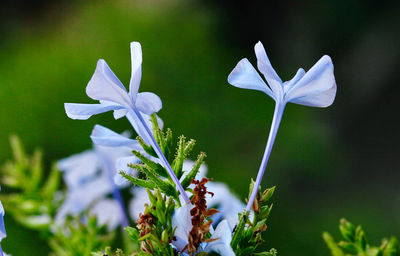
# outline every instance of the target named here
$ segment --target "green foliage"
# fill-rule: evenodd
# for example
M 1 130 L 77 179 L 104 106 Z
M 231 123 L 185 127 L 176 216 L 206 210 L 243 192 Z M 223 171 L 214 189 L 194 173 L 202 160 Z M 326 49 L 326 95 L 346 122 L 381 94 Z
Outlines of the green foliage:
M 5 163 L 1 170 L 1 183 L 8 187 L 9 193 L 0 195 L 0 199 L 3 203 L 8 211 L 20 224 L 32 229 L 39 230 L 45 233 L 48 233 L 51 222 L 60 203 L 61 202 L 56 200 L 55 196 L 60 184 L 60 173 L 56 168 L 54 164 L 48 177 L 43 167 L 42 151 L 36 149 L 32 156 L 27 156 L 21 142 L 17 136 L 14 135 L 10 137 L 10 141 L 14 159 Z
M 272 209 L 272 204 L 268 205 L 267 203 L 272 196 L 275 190 L 275 187 L 270 188 L 261 193 L 261 187 L 260 187 L 255 201 L 252 208 L 254 212 L 252 220 L 250 218 L 250 214 L 245 212 L 240 215 L 239 222 L 234 231 L 231 244 L 232 248 L 237 256 L 261 255 L 270 256 L 275 256 L 277 253 L 275 249 L 271 249 L 270 251 L 266 252 L 260 252 L 256 253 L 256 250 L 259 245 L 264 242 L 262 238 L 262 234 L 267 228 L 266 222 Z M 250 185 L 249 194 L 250 195 L 253 189 L 254 185 L 254 181 L 252 180 Z
M 17 221 L 22 225 L 28 228 L 39 231 L 45 236 L 49 243 L 50 247 L 53 251 L 51 255 L 64 256 L 89 256 L 91 252 L 105 247 L 114 238 L 114 233 L 107 232 L 106 227 L 102 226 L 98 227 L 97 221 L 95 217 L 84 217 L 88 214 L 83 214 L 75 218 L 67 217 L 66 222 L 61 226 L 54 223 L 54 218 L 57 210 L 61 204 L 62 200 L 56 198 L 58 194 L 62 197 L 60 189 L 60 172 L 54 164 L 48 176 L 43 167 L 42 151 L 37 150 L 30 156 L 26 154 L 21 142 L 17 136 L 11 136 L 10 141 L 14 159 L 5 163 L 1 170 L 1 182 L 6 186 L 9 193 L 1 193 L 0 198 L 7 212 Z
M 384 238 L 382 241 L 380 246 L 375 246 L 369 245 L 364 231 L 360 225 L 356 227 L 351 223 L 344 219 L 340 221 L 339 229 L 342 236 L 342 240 L 338 243 L 335 242 L 333 238 L 329 233 L 325 232 L 323 234 L 323 238 L 331 252 L 332 256 L 349 256 L 353 255 L 358 256 L 400 256 L 400 249 L 398 240 L 394 236 L 389 239 Z
M 117 249 L 117 251 L 116 252 L 112 252 L 111 248 L 109 247 L 107 247 L 104 252 L 100 252 L 92 253 L 91 256 L 127 256 L 124 253 L 121 249 Z
M 130 167 L 139 171 L 142 175 L 142 177 L 133 177 L 121 171 L 121 175 L 135 185 L 143 187 L 151 190 L 158 189 L 164 194 L 175 199 L 176 203 L 180 206 L 179 194 L 173 182 L 166 169 L 161 165 L 153 161 L 138 151 L 133 151 L 134 155 L 141 160 L 140 164 L 129 165 Z M 177 148 L 174 153 L 172 132 L 169 128 L 165 133 L 159 127 L 156 114 L 152 114 L 151 118 L 153 129 L 153 134 L 156 141 L 167 159 L 171 163 L 171 167 L 179 180 L 184 173 L 183 169 L 183 163 L 189 156 L 195 145 L 195 140 L 192 139 L 187 141 L 183 135 L 179 137 Z M 202 151 L 198 156 L 194 165 L 182 182 L 182 185 L 185 190 L 190 191 L 188 188 L 192 180 L 198 172 L 201 165 L 204 161 L 206 154 Z M 157 156 L 152 148 L 148 145 L 138 136 L 137 139 L 147 154 L 156 158 Z
M 168 198 L 164 195 L 162 195 L 159 189 L 155 189 L 154 194 L 147 188 L 147 192 L 150 200 L 150 204 L 146 206 L 144 213 L 140 217 L 137 227 L 129 227 L 125 228 L 128 235 L 140 250 L 136 255 L 141 255 L 174 256 L 175 254 L 174 250 L 170 244 L 174 237 L 174 230 L 172 227 L 172 217 L 175 207 L 175 203 L 172 198 Z
M 82 218 L 86 217 L 83 215 L 74 218 L 68 217 L 64 226 L 62 227 L 58 227 L 49 241 L 50 246 L 53 251 L 52 256 L 90 256 L 92 251 L 97 251 L 109 244 L 114 237 L 114 233 L 107 232 L 106 225 L 99 226 L 95 217 L 88 217 L 87 221 L 82 222 Z

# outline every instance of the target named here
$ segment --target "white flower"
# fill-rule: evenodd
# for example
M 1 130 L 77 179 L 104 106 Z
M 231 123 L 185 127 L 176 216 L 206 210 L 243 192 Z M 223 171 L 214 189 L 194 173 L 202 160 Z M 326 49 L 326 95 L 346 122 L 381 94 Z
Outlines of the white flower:
M 68 188 L 66 197 L 56 216 L 56 223 L 62 224 L 67 214 L 75 216 L 94 205 L 98 201 L 104 198 L 111 193 L 113 197 L 120 205 L 120 211 L 124 214 L 116 216 L 122 216 L 119 221 L 123 226 L 128 225 L 128 221 L 125 215 L 124 207 L 119 189 L 114 182 L 114 177 L 118 169 L 117 164 L 118 159 L 125 157 L 131 156 L 131 151 L 133 147 L 137 147 L 138 143 L 103 127 L 97 125 L 92 134 L 92 140 L 102 142 L 107 145 L 107 142 L 102 135 L 106 134 L 110 137 L 115 137 L 119 139 L 120 147 L 115 148 L 111 145 L 105 146 L 94 145 L 94 148 L 61 160 L 58 163 L 58 168 L 63 172 L 63 176 Z M 130 160 L 135 161 L 135 159 Z
M 232 230 L 227 220 L 222 220 L 218 225 L 215 230 L 210 231 L 212 234 L 211 239 L 217 239 L 214 241 L 202 244 L 198 250 L 198 252 L 204 251 L 209 253 L 212 252 L 216 252 L 223 256 L 236 256 L 230 244 L 232 239 Z M 172 244 L 180 251 L 182 255 L 188 255 L 182 251 L 188 243 L 188 237 L 192 227 L 190 210 L 194 207 L 191 205 L 186 205 L 179 208 L 175 212 L 172 221 L 173 228 L 176 228 L 175 233 L 176 241 L 172 241 Z
M 0 244 L 2 240 L 7 236 L 6 233 L 4 222 L 4 215 L 5 213 L 4 208 L 1 202 L 0 203 Z M 3 250 L 2 252 L 1 244 L 0 246 L 0 255 L 3 255 Z
M 106 224 L 109 231 L 113 230 L 118 226 L 120 225 L 121 219 L 123 219 L 123 217 L 124 213 L 123 213 L 119 204 L 120 203 L 115 200 L 111 199 L 104 199 L 99 201 L 91 208 L 89 213 L 96 216 L 99 225 L 101 226 Z
M 241 88 L 257 90 L 264 92 L 271 97 L 277 102 L 284 104 L 290 102 L 313 107 L 326 107 L 331 105 L 335 99 L 336 91 L 336 84 L 333 72 L 333 66 L 331 58 L 325 54 L 307 73 L 301 67 L 290 81 L 283 82 L 271 65 L 265 50 L 261 42 L 258 42 L 255 46 L 255 53 L 257 57 L 257 65 L 259 70 L 264 76 L 268 84 L 266 84 L 258 73 L 246 58 L 240 61 L 228 77 L 228 82 L 234 86 Z
M 180 193 L 185 203 L 190 203 L 189 199 L 171 167 L 153 136 L 148 124 L 148 116 L 159 111 L 162 107 L 162 103 L 159 97 L 153 93 L 148 92 L 138 93 L 141 79 L 142 51 L 140 43 L 136 42 L 131 42 L 131 66 L 132 70 L 128 93 L 124 86 L 110 69 L 104 60 L 100 59 L 97 64 L 96 70 L 86 88 L 87 95 L 91 98 L 99 101 L 99 104 L 87 104 L 65 103 L 65 109 L 68 116 L 73 119 L 87 119 L 93 115 L 113 110 L 115 118 L 120 118 L 126 116 L 139 136 L 149 145 L 154 149 L 162 164 L 166 169 Z
M 257 59 L 257 64 L 259 71 L 263 74 L 268 85 L 264 81 L 258 73 L 246 58 L 241 60 L 232 71 L 228 77 L 228 82 L 232 85 L 240 88 L 258 90 L 265 93 L 275 100 L 276 105 L 270 132 L 264 155 L 261 163 L 253 190 L 245 211 L 250 211 L 256 197 L 257 192 L 262 180 L 281 120 L 285 107 L 288 102 L 315 107 L 329 107 L 333 102 L 336 95 L 336 84 L 333 72 L 334 68 L 331 58 L 325 54 L 307 73 L 301 67 L 290 81 L 283 82 L 271 65 L 265 50 L 261 42 L 258 42 L 255 46 L 255 52 Z

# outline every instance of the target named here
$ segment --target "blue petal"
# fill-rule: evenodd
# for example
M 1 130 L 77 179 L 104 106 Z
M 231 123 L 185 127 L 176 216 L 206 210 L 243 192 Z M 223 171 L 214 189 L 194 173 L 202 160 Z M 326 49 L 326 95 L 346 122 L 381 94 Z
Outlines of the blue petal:
M 96 216 L 96 218 L 98 222 L 98 226 L 101 226 L 106 225 L 109 232 L 113 230 L 118 227 L 121 223 L 123 219 L 123 215 L 124 213 L 122 212 L 120 204 L 116 200 L 110 199 L 103 199 L 99 201 L 90 209 L 89 214 Z
M 87 182 L 94 176 L 99 169 L 101 165 L 99 158 L 96 153 L 92 150 L 88 150 L 81 153 L 73 155 L 67 158 L 61 159 L 63 160 L 58 161 L 57 166 L 60 170 L 64 172 L 63 176 L 66 183 L 70 189 L 84 185 Z
M 162 104 L 161 100 L 156 94 L 149 92 L 141 92 L 143 93 L 138 93 L 137 96 L 135 104 L 138 110 L 148 115 L 150 115 L 157 112 L 162 108 Z
M 119 134 L 107 128 L 100 125 L 95 125 L 94 129 L 92 131 L 91 138 L 94 143 L 101 146 L 114 147 L 118 147 L 123 146 L 133 148 L 131 149 L 136 148 L 135 149 L 140 147 L 140 145 L 136 140 L 130 139 Z
M 116 166 L 116 170 L 117 172 L 114 177 L 114 183 L 119 186 L 125 186 L 129 184 L 129 180 L 128 182 L 119 172 L 122 171 L 129 175 L 134 176 L 136 176 L 137 172 L 138 171 L 134 169 L 129 167 L 128 164 L 136 164 L 140 162 L 138 158 L 134 156 L 129 156 L 131 157 L 123 157 L 117 160 Z
M 330 106 L 333 102 L 335 98 L 336 94 L 336 85 L 335 78 L 333 73 L 334 69 L 332 61 L 329 56 L 325 55 L 291 88 L 289 88 L 286 98 L 286 102 L 290 102 L 308 106 L 317 107 L 325 107 Z
M 128 110 L 126 109 L 120 109 L 118 110 L 114 110 L 113 115 L 115 119 L 119 119 L 125 116 L 128 112 Z
M 69 103 L 65 103 L 64 105 L 66 113 L 69 118 L 74 119 L 85 120 L 89 118 L 93 115 L 102 113 L 113 110 L 117 110 L 123 108 L 121 105 L 115 105 L 93 104 L 89 104 Z
M 258 42 L 255 46 L 255 52 L 257 59 L 257 64 L 258 68 L 265 78 L 275 95 L 278 95 L 282 93 L 282 81 L 274 69 L 271 64 L 264 48 L 261 42 Z
M 220 254 L 222 256 L 235 256 L 235 254 L 230 244 L 232 239 L 232 230 L 226 220 L 222 220 L 218 225 L 216 229 L 211 238 L 212 239 L 217 239 L 217 240 L 207 243 L 205 250 L 207 252 L 216 252 Z
M 69 191 L 62 205 L 59 209 L 56 216 L 56 223 L 63 223 L 65 217 L 69 214 L 76 215 L 82 212 L 87 209 L 90 205 L 98 199 L 102 198 L 111 192 L 113 188 L 111 183 L 106 175 L 102 175 L 92 180 L 83 186 L 78 187 Z
M 96 100 L 104 100 L 116 103 L 122 105 L 126 107 L 133 107 L 132 101 L 129 96 L 125 88 L 110 69 L 107 64 L 104 60 L 100 59 L 97 64 L 95 72 L 88 84 L 86 88 L 86 92 L 89 97 Z
M 261 91 L 265 93 L 271 97 L 275 99 L 272 91 L 266 84 L 258 73 L 246 58 L 240 61 L 233 70 L 228 77 L 228 82 L 232 85 L 239 88 L 249 89 Z
M 284 82 L 284 92 L 286 93 L 302 78 L 306 72 L 301 68 L 299 68 L 295 75 L 291 80 Z
M 172 218 L 172 228 L 176 228 L 175 233 L 176 241 L 172 241 L 172 244 L 177 247 L 180 251 L 187 245 L 188 241 L 188 236 L 192 228 L 191 218 L 192 218 L 190 212 L 194 205 L 188 204 L 185 205 L 175 210 L 175 212 Z
M 129 93 L 134 103 L 139 89 L 141 79 L 142 71 L 141 73 L 142 57 L 142 53 L 141 46 L 139 42 L 131 42 L 130 46 L 131 48 L 131 76 L 129 88 Z
M 149 121 L 148 120 L 148 116 L 142 115 L 143 119 L 143 120 L 147 123 L 143 124 L 134 112 L 133 115 L 130 111 L 126 116 L 131 124 L 138 135 L 139 136 L 144 140 L 147 145 L 151 145 L 152 147 L 152 139 L 148 136 L 150 136 L 146 131 L 146 130 L 144 126 L 151 122 Z M 151 126 L 147 126 L 150 130 L 151 132 Z
M 0 241 L 6 237 L 6 232 L 4 222 L 4 216 L 5 212 L 2 204 L 0 201 Z

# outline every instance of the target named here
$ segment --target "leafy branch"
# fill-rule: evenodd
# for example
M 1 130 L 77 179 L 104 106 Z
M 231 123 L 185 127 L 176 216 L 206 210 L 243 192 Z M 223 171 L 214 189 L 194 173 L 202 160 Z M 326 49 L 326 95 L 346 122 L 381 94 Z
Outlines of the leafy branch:
M 32 156 L 28 156 L 25 152 L 20 140 L 17 136 L 13 135 L 9 137 L 14 159 L 5 163 L 2 167 L 1 172 L 1 181 L 7 188 L 10 193 L 0 195 L 0 199 L 17 222 L 26 227 L 48 233 L 52 221 L 57 209 L 61 202 L 56 197 L 56 193 L 60 185 L 60 174 L 55 165 L 53 165 L 47 178 L 44 178 L 46 173 L 43 167 L 43 153 L 39 150 L 35 150 Z
M 331 235 L 327 232 L 323 232 L 323 238 L 325 242 L 330 250 L 332 256 L 396 256 L 400 256 L 400 250 L 399 243 L 396 237 L 391 237 L 390 239 L 384 238 L 379 246 L 373 246 L 369 244 L 364 231 L 360 225 L 356 227 L 345 219 L 341 219 L 339 229 L 343 239 L 340 242 L 336 243 Z
M 268 228 L 266 223 L 272 209 L 272 204 L 268 205 L 267 203 L 272 196 L 275 190 L 275 187 L 269 188 L 262 192 L 260 187 L 256 198 L 252 207 L 253 212 L 252 216 L 248 213 L 245 212 L 241 214 L 240 213 L 239 222 L 235 228 L 233 233 L 231 245 L 236 255 L 237 256 L 261 255 L 268 256 L 274 256 L 278 253 L 274 248 L 269 251 L 261 252 L 256 252 L 257 247 L 265 241 L 262 238 L 262 233 Z M 252 180 L 250 185 L 249 194 L 253 191 L 254 181 Z

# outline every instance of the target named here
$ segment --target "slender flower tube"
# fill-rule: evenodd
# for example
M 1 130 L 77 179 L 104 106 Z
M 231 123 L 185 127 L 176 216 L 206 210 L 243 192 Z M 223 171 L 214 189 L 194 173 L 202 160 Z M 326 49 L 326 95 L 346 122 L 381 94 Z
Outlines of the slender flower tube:
M 186 204 L 190 203 L 189 198 L 181 185 L 174 172 L 155 140 L 143 116 L 157 112 L 161 109 L 162 105 L 160 98 L 153 93 L 148 92 L 138 93 L 141 78 L 142 52 L 140 43 L 136 42 L 131 42 L 131 49 L 132 71 L 129 88 L 129 93 L 112 71 L 104 60 L 100 59 L 97 64 L 96 70 L 86 88 L 86 92 L 89 97 L 100 102 L 100 104 L 87 104 L 65 103 L 65 109 L 68 116 L 73 119 L 79 119 L 84 120 L 93 115 L 113 110 L 116 119 L 126 116 L 139 136 L 141 136 L 146 143 L 151 145 L 172 179 Z
M 262 91 L 275 100 L 276 104 L 269 136 L 266 147 L 253 190 L 248 203 L 246 207 L 246 211 L 250 211 L 256 197 L 258 189 L 261 183 L 277 133 L 286 104 L 290 102 L 302 105 L 316 107 L 329 107 L 333 102 L 336 95 L 336 84 L 333 72 L 334 68 L 330 56 L 324 55 L 307 73 L 301 67 L 290 81 L 283 82 L 271 65 L 265 50 L 261 42 L 258 42 L 255 46 L 255 52 L 257 59 L 257 64 L 259 71 L 263 74 L 268 85 L 264 81 L 255 69 L 246 58 L 241 60 L 232 71 L 228 77 L 228 82 L 235 87 Z
M 6 237 L 6 232 L 4 222 L 4 214 L 5 212 L 2 204 L 0 201 L 0 241 Z M 3 252 L 1 245 L 0 246 L 0 256 L 2 256 L 4 255 Z

